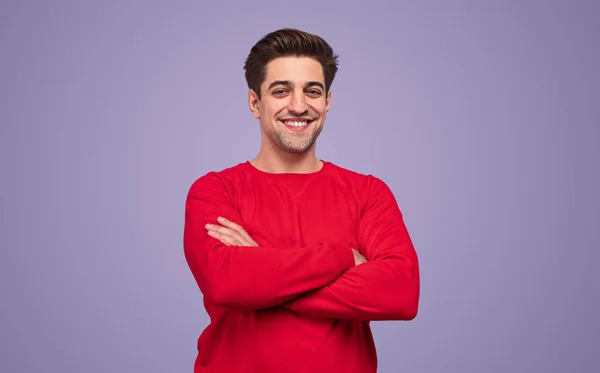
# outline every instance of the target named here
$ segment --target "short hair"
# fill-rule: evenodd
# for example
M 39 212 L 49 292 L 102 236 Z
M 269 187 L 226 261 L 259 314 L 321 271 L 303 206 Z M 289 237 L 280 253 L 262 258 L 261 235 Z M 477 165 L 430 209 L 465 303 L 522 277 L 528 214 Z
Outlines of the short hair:
M 320 36 L 296 29 L 292 28 L 283 28 L 266 35 L 253 46 L 245 62 L 244 68 L 246 81 L 249 88 L 255 91 L 258 97 L 261 97 L 260 88 L 266 77 L 266 67 L 268 63 L 277 58 L 293 56 L 300 57 L 309 57 L 318 61 L 321 65 L 324 73 L 326 95 L 328 93 L 338 69 L 338 60 L 339 56 L 335 54 L 331 46 Z

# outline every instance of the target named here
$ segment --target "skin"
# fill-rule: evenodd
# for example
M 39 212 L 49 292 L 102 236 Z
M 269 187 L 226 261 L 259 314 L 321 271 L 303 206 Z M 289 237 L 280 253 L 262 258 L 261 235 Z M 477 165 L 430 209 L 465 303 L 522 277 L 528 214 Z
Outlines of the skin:
M 316 155 L 316 140 L 322 131 L 326 117 L 331 105 L 331 91 L 326 93 L 324 76 L 322 66 L 317 60 L 306 57 L 281 57 L 270 62 L 267 66 L 265 79 L 261 85 L 260 94 L 249 89 L 248 102 L 251 113 L 260 122 L 261 138 L 261 146 L 258 154 L 250 163 L 255 167 L 263 171 L 273 173 L 310 173 L 319 171 L 323 165 Z M 207 234 L 229 246 L 259 246 L 240 225 L 220 217 L 217 224 L 207 224 L 205 227 Z M 306 120 L 311 120 L 302 131 L 296 131 L 285 124 L 287 120 L 300 122 Z M 353 248 L 355 266 L 367 262 L 366 258 Z
M 248 97 L 248 103 L 251 113 L 260 122 L 261 138 L 261 146 L 257 157 L 250 161 L 255 167 L 266 172 L 277 173 L 307 173 L 319 171 L 323 164 L 316 156 L 316 140 L 322 131 L 326 117 L 331 105 L 332 91 L 325 92 L 325 80 L 322 66 L 317 60 L 306 57 L 281 57 L 270 62 L 266 68 L 266 75 L 260 89 L 261 97 L 254 90 L 249 90 Z M 297 120 L 313 119 L 307 128 L 300 132 L 294 131 L 286 126 L 282 121 L 286 119 Z

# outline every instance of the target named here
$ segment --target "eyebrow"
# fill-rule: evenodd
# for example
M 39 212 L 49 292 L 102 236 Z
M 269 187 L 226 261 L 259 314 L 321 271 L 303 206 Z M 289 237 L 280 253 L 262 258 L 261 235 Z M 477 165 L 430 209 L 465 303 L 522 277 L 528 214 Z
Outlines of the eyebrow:
M 295 85 L 290 81 L 288 80 L 277 80 L 273 82 L 269 85 L 268 89 L 270 89 L 278 85 L 291 86 Z M 316 81 L 310 81 L 306 82 L 305 87 L 316 86 L 320 87 L 322 90 L 326 90 L 325 89 L 324 85 L 320 82 Z

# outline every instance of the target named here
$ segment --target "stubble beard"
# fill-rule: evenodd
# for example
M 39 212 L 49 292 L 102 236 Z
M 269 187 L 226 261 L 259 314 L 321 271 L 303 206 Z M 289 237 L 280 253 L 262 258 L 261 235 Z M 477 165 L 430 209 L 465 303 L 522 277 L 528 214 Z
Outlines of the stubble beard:
M 268 135 L 272 142 L 276 144 L 281 150 L 291 153 L 303 153 L 310 149 L 315 143 L 322 130 L 322 126 L 318 129 L 314 129 L 309 133 L 291 133 L 285 129 L 279 128 L 269 133 Z M 311 123 L 310 125 L 315 125 L 315 123 Z

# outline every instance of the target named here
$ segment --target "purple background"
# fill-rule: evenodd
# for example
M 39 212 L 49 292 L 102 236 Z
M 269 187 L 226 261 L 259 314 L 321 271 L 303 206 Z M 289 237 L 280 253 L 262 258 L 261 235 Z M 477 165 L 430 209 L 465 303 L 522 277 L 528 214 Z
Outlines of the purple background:
M 318 156 L 342 166 L 381 177 L 395 192 L 420 257 L 422 270 L 421 312 L 415 321 L 373 323 L 382 372 L 599 372 L 600 368 L 598 253 L 600 238 L 599 114 L 600 98 L 599 6 L 593 1 L 414 1 L 359 3 L 255 1 L 246 2 L 156 1 L 14 1 L 1 1 L 0 12 L 0 372 L 192 372 L 197 337 L 208 322 L 199 291 L 184 260 L 182 245 L 184 202 L 190 184 L 202 174 L 254 158 L 259 146 L 259 128 L 249 112 L 242 64 L 250 48 L 262 35 L 281 27 L 298 27 L 324 36 L 341 56 L 340 70 L 333 87 L 333 105 L 318 147 Z

